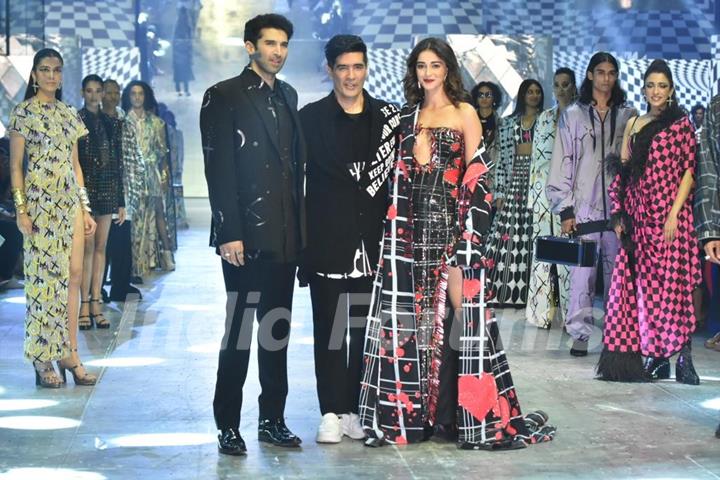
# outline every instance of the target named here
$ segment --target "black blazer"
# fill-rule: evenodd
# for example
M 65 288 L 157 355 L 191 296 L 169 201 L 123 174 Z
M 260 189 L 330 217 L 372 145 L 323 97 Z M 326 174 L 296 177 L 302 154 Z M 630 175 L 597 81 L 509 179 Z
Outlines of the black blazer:
M 337 160 L 345 153 L 343 145 L 338 145 L 334 119 L 341 110 L 332 91 L 328 96 L 301 109 L 300 116 L 307 145 L 307 231 L 308 239 L 304 259 L 306 272 L 345 273 L 351 268 L 355 251 L 363 239 L 373 268 L 377 265 L 384 218 L 388 207 L 388 177 L 394 163 L 399 121 L 398 110 L 394 105 L 378 100 L 363 92 L 371 117 L 369 156 L 360 183 L 351 175 L 345 163 Z
M 243 240 L 247 257 L 281 261 L 285 237 L 286 214 L 295 214 L 299 228 L 301 249 L 305 242 L 304 175 L 305 163 L 305 146 L 297 110 L 297 93 L 291 86 L 279 79 L 275 80 L 275 90 L 280 89 L 288 106 L 294 126 L 293 153 L 294 169 L 293 190 L 296 212 L 283 211 L 283 195 L 281 177 L 283 171 L 273 117 L 267 106 L 267 96 L 259 89 L 262 85 L 260 77 L 248 67 L 238 76 L 221 82 L 211 87 L 205 92 L 200 117 L 200 125 L 206 176 L 212 213 L 210 245 L 216 247 L 231 241 Z

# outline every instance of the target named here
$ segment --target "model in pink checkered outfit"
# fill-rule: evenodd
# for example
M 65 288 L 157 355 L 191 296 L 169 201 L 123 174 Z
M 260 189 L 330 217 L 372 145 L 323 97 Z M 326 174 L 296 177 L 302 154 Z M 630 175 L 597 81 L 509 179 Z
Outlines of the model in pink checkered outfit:
M 670 378 L 669 358 L 677 353 L 676 378 L 678 382 L 697 385 L 699 380 L 692 363 L 690 348 L 690 336 L 695 330 L 696 322 L 692 294 L 701 281 L 697 236 L 693 227 L 692 194 L 696 141 L 694 129 L 685 111 L 678 106 L 671 73 L 664 60 L 655 60 L 644 74 L 644 94 L 650 108 L 647 114 L 631 119 L 626 128 L 620 158 L 610 162 L 615 177 L 609 189 L 612 206 L 611 222 L 622 244 L 616 259 L 610 287 L 604 333 L 604 349 L 598 364 L 599 379 L 616 381 L 640 381 Z

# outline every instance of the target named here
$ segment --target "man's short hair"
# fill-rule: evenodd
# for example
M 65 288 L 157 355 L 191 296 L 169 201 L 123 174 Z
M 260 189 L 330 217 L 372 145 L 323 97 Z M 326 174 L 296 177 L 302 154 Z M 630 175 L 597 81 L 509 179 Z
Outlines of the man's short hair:
M 244 32 L 244 42 L 250 42 L 257 47 L 257 42 L 261 35 L 262 29 L 269 28 L 278 29 L 285 32 L 289 41 L 294 33 L 293 24 L 284 16 L 277 14 L 263 14 L 255 17 L 246 22 Z
M 359 52 L 363 54 L 364 65 L 368 65 L 367 51 L 367 47 L 363 40 L 359 36 L 343 34 L 345 35 L 335 35 L 329 40 L 325 46 L 325 56 L 329 67 L 334 68 L 337 58 L 342 54 L 354 52 Z

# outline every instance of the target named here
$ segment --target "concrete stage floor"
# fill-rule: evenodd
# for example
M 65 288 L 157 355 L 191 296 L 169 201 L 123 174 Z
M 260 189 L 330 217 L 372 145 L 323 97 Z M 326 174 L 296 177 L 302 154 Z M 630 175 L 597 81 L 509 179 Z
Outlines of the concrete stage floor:
M 524 324 L 520 312 L 500 312 L 506 348 L 523 410 L 544 409 L 558 429 L 555 441 L 522 450 L 496 453 L 459 451 L 452 445 L 431 442 L 412 446 L 371 449 L 347 439 L 338 445 L 317 445 L 314 438 L 319 418 L 312 358 L 312 323 L 308 289 L 297 289 L 289 356 L 290 394 L 286 413 L 288 426 L 304 439 L 303 449 L 292 451 L 258 444 L 256 434 L 258 382 L 256 364 L 249 373 L 241 429 L 249 450 L 247 458 L 224 457 L 217 454 L 211 405 L 214 386 L 217 351 L 224 324 L 224 295 L 219 260 L 207 246 L 209 213 L 206 200 L 188 200 L 191 230 L 181 232 L 176 272 L 151 276 L 142 287 L 144 298 L 140 303 L 111 304 L 108 309 L 112 327 L 109 331 L 95 330 L 80 333 L 80 353 L 88 368 L 102 374 L 96 387 L 66 386 L 58 390 L 35 388 L 32 369 L 22 358 L 24 299 L 22 290 L 0 291 L 0 479 L 81 479 L 344 478 L 575 478 L 720 479 L 720 441 L 712 436 L 720 418 L 720 353 L 703 349 L 704 335 L 695 337 L 695 364 L 703 379 L 700 387 L 681 385 L 672 380 L 649 384 L 610 384 L 592 379 L 598 350 L 581 360 L 568 356 L 569 344 L 556 328 L 549 333 Z

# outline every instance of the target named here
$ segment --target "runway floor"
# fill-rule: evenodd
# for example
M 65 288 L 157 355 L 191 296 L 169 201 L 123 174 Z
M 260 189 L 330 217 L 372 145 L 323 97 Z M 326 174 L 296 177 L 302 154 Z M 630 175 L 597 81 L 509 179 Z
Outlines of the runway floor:
M 207 244 L 209 215 L 206 200 L 188 200 L 191 229 L 180 233 L 176 272 L 149 277 L 143 286 L 143 301 L 109 305 L 112 329 L 80 332 L 80 353 L 88 369 L 102 374 L 96 387 L 66 386 L 58 390 L 35 388 L 32 367 L 22 359 L 24 300 L 22 289 L 0 291 L 0 479 L 105 479 L 322 478 L 587 478 L 720 479 L 720 440 L 712 436 L 720 418 L 720 353 L 702 348 L 703 336 L 695 337 L 695 363 L 703 382 L 700 386 L 681 385 L 672 380 L 649 384 L 612 384 L 593 380 L 593 368 L 598 358 L 597 335 L 594 353 L 581 359 L 568 356 L 569 342 L 557 328 L 547 333 L 526 325 L 519 312 L 500 312 L 503 337 L 522 408 L 545 410 L 559 430 L 553 442 L 510 452 L 459 451 L 454 445 L 431 442 L 418 445 L 372 449 L 347 439 L 338 445 L 319 445 L 313 441 L 320 416 L 316 397 L 312 350 L 312 322 L 308 289 L 296 289 L 289 353 L 290 392 L 286 414 L 288 426 L 304 440 L 302 450 L 287 450 L 258 443 L 256 437 L 258 381 L 256 363 L 248 376 L 241 430 L 249 449 L 247 458 L 220 456 L 216 449 L 216 436 L 211 407 L 219 346 L 224 324 L 224 294 L 219 261 Z

